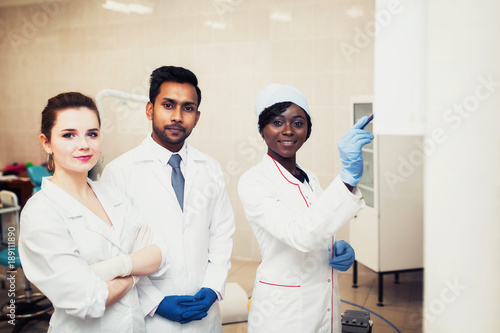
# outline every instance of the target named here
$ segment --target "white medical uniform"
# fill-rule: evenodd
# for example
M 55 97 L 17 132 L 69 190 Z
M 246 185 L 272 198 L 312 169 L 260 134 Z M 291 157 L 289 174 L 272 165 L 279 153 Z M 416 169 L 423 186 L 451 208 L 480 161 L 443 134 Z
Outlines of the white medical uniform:
M 332 258 L 335 232 L 358 213 L 365 205 L 358 189 L 352 194 L 337 176 L 323 193 L 316 175 L 304 170 L 309 178 L 309 184 L 300 182 L 282 166 L 268 155 L 264 155 L 263 161 L 243 174 L 239 181 L 238 191 L 248 220 L 251 224 L 260 248 L 262 259 L 257 271 L 248 323 L 248 332 L 269 333 L 279 332 L 322 333 L 341 333 L 340 302 L 337 281 L 337 273 L 329 264 L 329 259 Z
M 19 253 L 25 275 L 33 283 L 51 300 L 55 310 L 51 318 L 49 332 L 93 332 L 128 332 L 132 333 L 145 332 L 145 325 L 138 298 L 137 290 L 134 286 L 120 301 L 106 308 L 105 304 L 108 296 L 108 284 L 93 272 L 89 265 L 118 255 L 130 253 L 133 243 L 136 230 L 141 224 L 137 214 L 123 194 L 101 183 L 88 182 L 114 226 L 108 225 L 74 198 L 47 178 L 43 179 L 40 191 L 30 198 L 21 212 Z M 163 275 L 165 265 L 165 256 L 158 272 Z
M 183 172 L 185 178 L 184 201 L 184 211 L 181 210 L 171 183 L 171 168 L 167 163 L 171 153 L 157 144 L 149 133 L 140 145 L 109 163 L 104 170 L 101 180 L 112 183 L 124 192 L 141 215 L 150 225 L 155 234 L 161 236 L 169 249 L 171 263 L 165 275 L 151 280 L 154 287 L 139 285 L 139 296 L 145 315 L 149 314 L 160 303 L 164 296 L 173 295 L 194 295 L 203 287 L 208 287 L 217 292 L 223 297 L 230 264 L 232 248 L 232 235 L 234 231 L 234 214 L 225 187 L 225 179 L 219 164 L 212 158 L 185 143 L 187 155 L 186 168 Z M 165 319 L 158 315 L 145 317 L 147 332 L 155 333 L 160 332 L 222 332 L 217 301 L 211 308 L 204 319 L 183 324 Z M 162 158 L 164 162 L 160 162 L 159 153 L 168 154 Z

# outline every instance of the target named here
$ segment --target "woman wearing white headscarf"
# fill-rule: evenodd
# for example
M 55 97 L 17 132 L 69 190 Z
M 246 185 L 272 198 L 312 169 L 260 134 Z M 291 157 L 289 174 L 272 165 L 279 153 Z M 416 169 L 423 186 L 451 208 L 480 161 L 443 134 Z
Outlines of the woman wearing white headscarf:
M 255 106 L 260 132 L 269 149 L 261 162 L 244 173 L 239 181 L 238 191 L 248 220 L 251 224 L 259 245 L 263 260 L 257 270 L 248 322 L 248 332 L 312 332 L 341 332 L 340 301 L 337 280 L 337 270 L 346 271 L 354 261 L 354 250 L 344 241 L 335 242 L 335 232 L 359 212 L 366 205 L 356 185 L 361 177 L 363 166 L 360 147 L 374 139 L 371 134 L 361 129 L 368 121 L 367 116 L 363 118 L 344 135 L 338 145 L 342 162 L 342 171 L 323 192 L 316 176 L 296 163 L 296 153 L 309 137 L 312 125 L 307 100 L 299 90 L 287 85 L 272 84 L 259 93 Z

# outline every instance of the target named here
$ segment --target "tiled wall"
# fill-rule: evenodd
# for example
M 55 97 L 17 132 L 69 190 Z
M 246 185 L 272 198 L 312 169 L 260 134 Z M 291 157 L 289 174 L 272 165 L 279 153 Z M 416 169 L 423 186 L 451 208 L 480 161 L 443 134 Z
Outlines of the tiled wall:
M 40 164 L 45 158 L 38 142 L 40 115 L 47 99 L 63 91 L 79 91 L 94 97 L 103 89 L 114 89 L 140 95 L 148 95 L 148 77 L 152 70 L 163 65 L 177 65 L 191 69 L 198 76 L 203 97 L 201 105 L 202 116 L 189 141 L 193 145 L 218 159 L 227 175 L 227 186 L 235 211 L 237 227 L 233 257 L 258 260 L 260 256 L 258 248 L 237 196 L 237 180 L 244 171 L 259 161 L 266 150 L 257 133 L 253 105 L 256 94 L 267 84 L 274 82 L 293 84 L 307 95 L 312 114 L 313 126 L 312 136 L 299 153 L 298 163 L 316 172 L 325 187 L 341 169 L 336 144 L 350 123 L 349 103 L 351 96 L 373 94 L 373 35 L 370 31 L 374 21 L 374 1 L 354 0 L 169 0 L 117 1 L 129 9 L 135 3 L 153 8 L 149 14 L 122 13 L 102 8 L 105 0 L 64 0 L 46 2 L 32 1 L 32 5 L 0 6 L 0 165 L 31 162 Z M 105 159 L 109 161 L 119 152 L 132 148 L 142 140 L 149 127 L 141 105 L 131 105 L 119 99 L 107 98 L 102 109 Z M 348 238 L 348 232 L 345 226 L 337 235 L 341 238 Z

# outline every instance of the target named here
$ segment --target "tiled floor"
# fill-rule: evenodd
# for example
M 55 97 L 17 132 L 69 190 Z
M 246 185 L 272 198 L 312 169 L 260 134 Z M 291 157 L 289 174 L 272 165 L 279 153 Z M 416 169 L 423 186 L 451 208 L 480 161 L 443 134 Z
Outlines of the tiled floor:
M 377 277 L 375 273 L 361 265 L 358 265 L 358 289 L 352 288 L 352 271 L 339 274 L 339 282 L 341 299 L 361 306 L 377 314 L 371 314 L 371 318 L 374 322 L 373 333 L 393 333 L 397 332 L 408 333 L 421 333 L 422 304 L 423 288 L 423 272 L 415 272 L 400 274 L 399 284 L 393 284 L 393 278 L 389 275 L 384 276 L 384 307 L 377 307 L 378 290 Z M 249 297 L 252 291 L 256 269 L 259 263 L 237 260 L 233 260 L 228 282 L 237 282 L 246 292 Z M 247 327 L 246 323 L 223 325 L 223 333 L 247 333 Z M 41 333 L 47 331 L 47 322 L 34 322 L 21 331 L 28 333 Z M 0 322 L 0 333 L 12 332 L 13 327 L 6 322 Z M 341 312 L 349 309 L 363 310 L 357 307 L 342 302 Z M 0 290 L 0 300 L 2 305 L 8 300 L 6 290 Z M 384 318 L 395 326 L 397 330 L 377 315 Z M 22 289 L 22 283 L 17 286 Z

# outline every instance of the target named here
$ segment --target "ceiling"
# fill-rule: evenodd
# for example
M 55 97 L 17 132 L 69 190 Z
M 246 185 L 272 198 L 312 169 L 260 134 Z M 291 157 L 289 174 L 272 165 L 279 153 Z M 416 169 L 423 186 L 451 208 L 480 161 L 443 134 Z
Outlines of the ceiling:
M 38 0 L 0 0 L 0 8 L 7 7 L 21 6 L 28 5 L 38 4 L 42 1 Z M 55 0 L 43 0 L 43 2 L 53 2 L 57 0 Z

